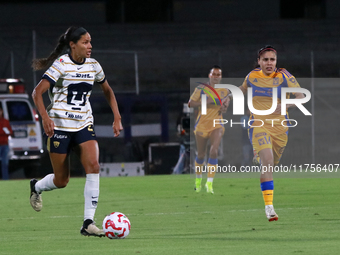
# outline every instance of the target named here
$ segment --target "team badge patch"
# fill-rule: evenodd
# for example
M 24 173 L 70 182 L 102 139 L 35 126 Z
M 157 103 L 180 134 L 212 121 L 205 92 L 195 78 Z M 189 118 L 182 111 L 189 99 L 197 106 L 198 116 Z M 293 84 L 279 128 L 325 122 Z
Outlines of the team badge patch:
M 55 148 L 58 148 L 60 144 L 60 142 L 56 141 L 54 141 L 53 144 Z
M 279 85 L 279 78 L 275 77 L 277 78 L 273 78 L 273 85 Z
M 289 82 L 296 83 L 296 81 L 293 77 L 289 79 L 291 81 Z

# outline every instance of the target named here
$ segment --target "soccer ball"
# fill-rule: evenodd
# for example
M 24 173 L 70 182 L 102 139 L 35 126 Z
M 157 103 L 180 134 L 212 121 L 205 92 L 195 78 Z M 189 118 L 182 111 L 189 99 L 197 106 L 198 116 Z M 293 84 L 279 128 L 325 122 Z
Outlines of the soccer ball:
M 114 212 L 104 218 L 102 226 L 106 236 L 110 239 L 120 239 L 124 238 L 128 236 L 131 228 L 131 225 L 129 219 L 122 213 L 118 212 Z

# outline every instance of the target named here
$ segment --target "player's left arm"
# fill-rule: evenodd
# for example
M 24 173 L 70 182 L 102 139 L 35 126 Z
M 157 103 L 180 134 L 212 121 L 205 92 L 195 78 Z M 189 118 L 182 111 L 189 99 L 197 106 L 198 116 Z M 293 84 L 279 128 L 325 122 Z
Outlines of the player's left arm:
M 121 121 L 121 117 L 116 99 L 116 98 L 112 89 L 106 79 L 104 82 L 100 84 L 101 86 L 101 88 L 104 94 L 106 99 L 110 106 L 114 115 L 114 120 L 113 125 L 112 125 L 115 136 L 115 137 L 119 136 L 121 130 L 123 130 L 123 127 Z
M 291 76 L 287 78 L 287 81 L 288 87 L 299 88 L 300 88 L 300 86 L 298 82 L 296 80 L 294 76 Z M 305 98 L 305 95 L 303 93 L 299 92 L 294 92 L 296 93 L 292 93 L 296 99 L 301 99 Z M 281 105 L 280 102 L 277 106 L 276 111 L 275 109 L 274 114 L 281 114 Z M 292 107 L 296 107 L 296 105 L 294 104 L 287 104 L 286 107 L 287 112 L 289 108 Z
M 305 98 L 305 95 L 304 94 L 300 92 L 295 92 L 297 93 L 292 93 L 295 97 L 297 99 L 301 99 Z M 296 105 L 294 104 L 287 104 L 286 108 L 288 111 L 288 108 L 292 107 L 296 107 Z M 280 105 L 281 107 L 281 104 Z
M 220 110 L 223 113 L 227 112 L 228 106 L 229 108 L 230 101 L 232 97 L 231 91 L 228 88 L 227 92 L 227 96 L 225 96 L 225 97 L 221 99 L 222 103 Z

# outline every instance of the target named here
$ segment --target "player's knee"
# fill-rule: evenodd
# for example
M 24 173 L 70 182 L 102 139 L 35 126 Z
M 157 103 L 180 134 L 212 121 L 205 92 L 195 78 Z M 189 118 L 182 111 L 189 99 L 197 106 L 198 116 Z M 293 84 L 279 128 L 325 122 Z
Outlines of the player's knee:
M 197 154 L 197 158 L 200 159 L 204 159 L 205 157 L 205 152 L 198 152 Z
M 210 150 L 210 158 L 217 158 L 218 156 L 218 148 L 215 148 L 211 147 Z
M 54 179 L 54 183 L 57 188 L 65 188 L 67 185 L 69 181 L 69 178 L 62 178 L 58 179 Z
M 274 166 L 274 160 L 272 155 L 263 155 L 261 159 L 262 164 L 265 165 L 269 165 Z
M 84 166 L 88 169 L 87 170 L 86 172 L 89 173 L 99 173 L 100 169 L 100 166 L 98 161 L 94 160 L 95 161 L 90 161 L 87 166 Z

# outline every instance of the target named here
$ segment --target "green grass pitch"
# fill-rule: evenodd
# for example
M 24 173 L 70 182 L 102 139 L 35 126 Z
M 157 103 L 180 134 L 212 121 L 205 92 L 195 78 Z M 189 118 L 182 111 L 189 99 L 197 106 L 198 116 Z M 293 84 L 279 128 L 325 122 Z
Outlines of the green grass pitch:
M 340 213 L 339 193 L 340 179 L 305 179 L 299 178 L 275 179 L 274 205 L 279 217 L 278 222 L 268 222 L 264 213 L 264 206 L 258 178 L 215 178 L 214 185 L 215 195 L 207 194 L 203 189 L 198 195 L 193 191 L 194 179 L 187 175 L 164 175 L 160 176 L 101 178 L 100 195 L 96 217 L 97 225 L 100 225 L 106 214 L 116 211 L 125 213 L 131 221 L 131 233 L 126 239 L 118 240 L 81 236 L 79 232 L 82 223 L 84 178 L 72 178 L 65 189 L 43 193 L 43 208 L 41 212 L 34 212 L 29 203 L 29 180 L 0 181 L 1 193 L 0 220 L 0 254 L 39 254 L 43 255 L 58 254 L 144 254 L 149 255 L 186 254 L 262 254 L 338 254 L 340 250 Z

